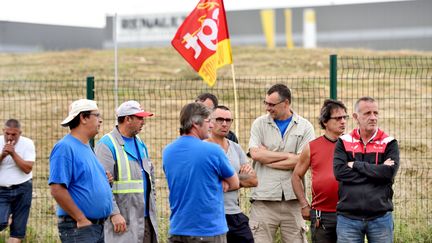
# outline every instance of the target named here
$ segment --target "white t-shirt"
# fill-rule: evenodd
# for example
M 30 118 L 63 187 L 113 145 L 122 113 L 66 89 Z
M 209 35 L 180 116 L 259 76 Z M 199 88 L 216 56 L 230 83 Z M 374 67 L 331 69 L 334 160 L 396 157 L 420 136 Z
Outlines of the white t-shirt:
M 247 156 L 239 144 L 228 140 L 229 145 L 228 150 L 226 154 L 230 162 L 237 174 L 239 173 L 241 165 L 242 165 L 248 162 Z M 238 190 L 229 191 L 224 193 L 224 200 L 225 214 L 237 214 L 242 212 L 239 203 L 239 199 Z
M 32 171 L 28 174 L 24 173 L 16 164 L 10 155 L 8 155 L 1 161 L 0 166 L 0 186 L 7 187 L 20 184 L 27 181 L 32 178 Z M 33 142 L 31 139 L 21 136 L 15 146 L 15 150 L 22 159 L 26 161 L 31 161 L 35 162 L 36 155 L 35 151 L 35 147 Z M 5 143 L 4 137 L 2 134 L 0 137 L 0 151 L 2 151 L 4 147 Z

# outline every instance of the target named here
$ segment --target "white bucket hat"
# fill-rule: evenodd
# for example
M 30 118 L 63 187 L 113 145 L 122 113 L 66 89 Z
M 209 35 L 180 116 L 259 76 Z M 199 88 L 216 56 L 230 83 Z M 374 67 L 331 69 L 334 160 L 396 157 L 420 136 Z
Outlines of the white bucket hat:
M 79 113 L 85 111 L 98 110 L 98 108 L 96 102 L 92 100 L 84 99 L 80 99 L 73 102 L 72 103 L 69 108 L 69 113 L 68 115 L 61 123 L 62 126 L 67 126 L 69 122 L 73 120 Z

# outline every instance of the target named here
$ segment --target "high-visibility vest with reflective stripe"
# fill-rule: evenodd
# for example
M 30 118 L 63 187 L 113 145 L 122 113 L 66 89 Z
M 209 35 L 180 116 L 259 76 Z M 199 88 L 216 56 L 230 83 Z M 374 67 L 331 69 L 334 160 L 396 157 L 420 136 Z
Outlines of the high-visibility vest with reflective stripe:
M 114 148 L 117 160 L 118 176 L 118 180 L 113 182 L 112 192 L 115 194 L 138 193 L 144 193 L 143 180 L 132 180 L 131 175 L 128 157 L 123 147 L 118 144 L 111 134 L 107 134 L 111 141 L 114 146 Z

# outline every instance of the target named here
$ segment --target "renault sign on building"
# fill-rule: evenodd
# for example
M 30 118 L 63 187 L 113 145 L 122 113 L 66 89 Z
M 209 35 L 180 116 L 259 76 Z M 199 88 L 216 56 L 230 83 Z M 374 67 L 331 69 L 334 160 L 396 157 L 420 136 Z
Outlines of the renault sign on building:
M 162 14 L 130 15 L 119 15 L 116 22 L 117 40 L 118 44 L 122 46 L 132 45 L 133 46 L 142 43 L 154 44 L 155 43 L 169 43 L 175 34 L 178 28 L 186 17 L 186 13 L 164 13 Z

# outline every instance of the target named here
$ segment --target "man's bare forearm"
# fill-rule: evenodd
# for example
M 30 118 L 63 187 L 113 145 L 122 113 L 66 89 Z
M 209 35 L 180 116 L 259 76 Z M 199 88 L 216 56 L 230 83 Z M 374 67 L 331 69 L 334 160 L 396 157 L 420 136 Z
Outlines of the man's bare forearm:
M 240 173 L 239 175 L 240 185 L 242 187 L 255 187 L 259 184 L 258 183 L 257 177 L 255 173 L 253 174 Z
M 299 162 L 299 155 L 296 155 L 291 153 L 287 153 L 288 158 L 283 160 L 278 161 L 268 164 L 265 165 L 267 166 L 275 169 L 286 170 L 293 170 L 298 162 Z
M 32 170 L 32 169 L 34 162 L 32 161 L 26 161 L 19 156 L 15 151 L 12 155 L 11 155 L 16 164 L 24 173 L 29 174 Z
M 261 163 L 262 164 L 268 164 L 283 160 L 288 159 L 289 155 L 289 153 L 285 152 L 278 152 L 261 149 L 257 149 L 259 148 L 255 149 L 251 149 L 251 155 L 252 159 Z

